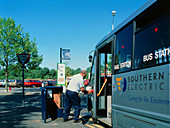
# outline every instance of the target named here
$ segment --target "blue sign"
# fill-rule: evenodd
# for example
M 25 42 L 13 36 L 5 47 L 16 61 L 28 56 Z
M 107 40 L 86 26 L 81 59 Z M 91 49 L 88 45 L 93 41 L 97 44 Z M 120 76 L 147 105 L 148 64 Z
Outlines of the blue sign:
M 65 60 L 70 60 L 71 59 L 70 50 L 71 49 L 62 49 L 62 59 Z

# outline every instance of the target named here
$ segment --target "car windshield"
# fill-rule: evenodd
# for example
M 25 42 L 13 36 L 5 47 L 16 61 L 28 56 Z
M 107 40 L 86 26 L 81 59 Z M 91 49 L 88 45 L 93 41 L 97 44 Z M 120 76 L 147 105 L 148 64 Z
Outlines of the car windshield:
M 15 80 L 9 80 L 9 82 L 15 82 Z
M 32 80 L 25 80 L 25 82 L 32 82 Z
M 35 80 L 34 82 L 41 82 L 39 80 Z

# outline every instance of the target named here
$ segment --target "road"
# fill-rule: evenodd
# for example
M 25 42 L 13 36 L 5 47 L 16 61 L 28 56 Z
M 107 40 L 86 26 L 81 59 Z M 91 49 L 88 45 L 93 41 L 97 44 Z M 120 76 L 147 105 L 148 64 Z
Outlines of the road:
M 41 89 L 39 88 L 25 88 L 25 106 L 22 106 L 22 88 L 12 88 L 11 91 L 7 92 L 4 91 L 4 88 L 0 88 L 0 128 L 39 128 L 37 127 L 45 128 L 49 127 L 50 128 L 57 128 L 55 127 L 62 128 L 68 128 L 66 127 L 73 128 L 103 128 L 107 126 L 103 126 L 99 123 L 95 125 L 92 120 L 91 115 L 87 110 L 86 99 L 86 97 L 82 97 L 82 101 L 81 103 L 82 109 L 80 114 L 80 118 L 83 122 L 74 125 L 71 118 L 68 122 L 62 122 L 62 118 L 58 118 L 52 121 L 49 117 L 46 121 L 46 123 L 42 120 L 41 101 Z M 74 112 L 71 112 L 71 115 L 74 116 Z

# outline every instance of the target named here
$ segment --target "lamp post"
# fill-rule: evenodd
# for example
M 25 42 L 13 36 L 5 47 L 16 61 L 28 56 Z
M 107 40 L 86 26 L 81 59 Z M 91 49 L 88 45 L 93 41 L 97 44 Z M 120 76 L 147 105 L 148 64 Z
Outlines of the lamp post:
M 112 25 L 112 30 L 114 30 L 114 17 L 116 13 L 116 11 L 112 11 L 113 18 Z

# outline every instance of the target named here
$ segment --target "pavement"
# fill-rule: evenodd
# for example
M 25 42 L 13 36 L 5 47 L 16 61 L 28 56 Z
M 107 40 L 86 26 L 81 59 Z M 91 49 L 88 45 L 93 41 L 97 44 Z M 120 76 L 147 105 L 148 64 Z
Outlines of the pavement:
M 54 120 L 51 120 L 51 118 L 49 118 L 45 121 L 47 122 L 45 124 L 43 119 L 42 121 L 41 101 L 41 92 L 38 88 L 37 91 L 35 91 L 25 92 L 25 106 L 22 105 L 22 92 L 17 90 L 13 91 L 5 92 L 4 90 L 0 90 L 0 128 L 46 128 L 68 128 L 66 127 L 73 128 L 87 128 L 87 126 L 85 125 L 89 120 L 91 117 L 90 112 L 89 114 L 86 108 L 82 108 L 82 110 L 80 114 L 80 119 L 81 117 L 82 121 L 81 123 L 73 124 L 72 119 L 66 122 L 62 122 L 62 118 L 58 118 Z

